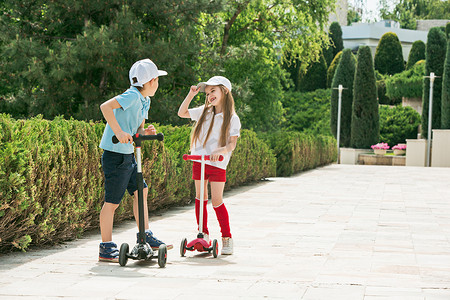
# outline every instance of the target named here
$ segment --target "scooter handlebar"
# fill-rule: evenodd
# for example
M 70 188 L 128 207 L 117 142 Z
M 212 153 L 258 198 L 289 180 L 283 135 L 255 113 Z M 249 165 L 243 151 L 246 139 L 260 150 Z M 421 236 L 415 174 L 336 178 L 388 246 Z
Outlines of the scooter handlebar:
M 132 136 L 133 140 L 133 141 L 140 140 L 157 140 L 162 141 L 164 140 L 164 136 L 163 133 L 159 133 L 155 135 L 141 135 L 137 133 L 136 134 Z M 112 138 L 112 142 L 115 144 L 119 143 L 119 141 L 115 135 Z
M 192 155 L 184 154 L 183 156 L 183 160 L 187 161 L 188 160 L 201 160 L 202 156 L 203 155 Z M 210 155 L 204 155 L 204 160 L 210 160 Z M 223 155 L 220 155 L 219 157 L 219 161 L 223 161 L 224 158 Z

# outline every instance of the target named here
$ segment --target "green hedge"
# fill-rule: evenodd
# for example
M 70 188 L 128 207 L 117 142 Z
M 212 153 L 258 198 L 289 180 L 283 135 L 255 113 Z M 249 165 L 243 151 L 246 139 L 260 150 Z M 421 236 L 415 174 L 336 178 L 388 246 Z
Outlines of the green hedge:
M 261 135 L 261 138 L 267 142 L 273 150 L 276 157 L 276 176 L 289 176 L 293 174 L 330 163 L 336 160 L 337 156 L 337 146 L 335 137 L 319 135 L 313 136 L 298 132 L 287 132 L 282 131 L 274 133 Z
M 100 161 L 102 150 L 98 147 L 105 124 L 64 119 L 59 117 L 51 121 L 38 117 L 25 120 L 16 120 L 5 114 L 0 114 L 0 252 L 5 252 L 15 249 L 25 250 L 31 245 L 53 244 L 79 237 L 87 230 L 98 227 L 100 210 L 103 202 L 103 175 Z M 296 133 L 285 134 L 281 140 L 275 135 L 267 140 L 275 143 L 266 143 L 249 130 L 242 130 L 227 172 L 226 189 L 279 174 L 285 176 L 331 162 L 335 159 L 335 141 L 332 137 L 312 136 Z M 157 126 L 158 131 L 165 134 L 165 143 L 155 142 L 142 143 L 144 177 L 149 186 L 149 209 L 154 210 L 174 206 L 180 206 L 191 202 L 195 193 L 191 173 L 191 163 L 182 160 L 182 155 L 189 152 L 189 143 L 190 127 Z M 132 199 L 127 193 L 116 212 L 115 220 L 119 221 L 132 218 Z M 274 150 L 269 147 L 273 144 Z
M 425 60 L 420 60 L 411 68 L 407 70 L 402 72 L 386 78 L 385 82 L 386 86 L 386 95 L 391 98 L 400 98 L 404 97 L 411 98 L 417 98 L 422 97 L 423 89 L 423 77 L 425 74 Z

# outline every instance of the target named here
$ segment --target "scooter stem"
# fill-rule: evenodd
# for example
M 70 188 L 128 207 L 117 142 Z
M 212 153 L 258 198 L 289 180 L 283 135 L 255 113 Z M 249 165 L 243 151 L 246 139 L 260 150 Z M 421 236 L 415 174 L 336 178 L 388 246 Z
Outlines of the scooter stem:
M 200 208 L 199 215 L 199 234 L 201 234 L 202 235 L 201 237 L 203 238 L 203 229 L 204 201 L 204 195 L 205 191 L 204 187 L 205 167 L 205 159 L 204 155 L 201 155 L 201 174 L 200 193 L 200 205 L 199 210 Z

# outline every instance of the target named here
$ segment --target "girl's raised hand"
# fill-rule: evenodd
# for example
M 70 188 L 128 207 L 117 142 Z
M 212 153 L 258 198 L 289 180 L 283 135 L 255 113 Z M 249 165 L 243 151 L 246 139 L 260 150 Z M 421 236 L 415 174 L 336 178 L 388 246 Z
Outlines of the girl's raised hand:
M 200 89 L 199 87 L 195 86 L 191 86 L 190 89 L 189 93 L 192 97 L 197 95 Z

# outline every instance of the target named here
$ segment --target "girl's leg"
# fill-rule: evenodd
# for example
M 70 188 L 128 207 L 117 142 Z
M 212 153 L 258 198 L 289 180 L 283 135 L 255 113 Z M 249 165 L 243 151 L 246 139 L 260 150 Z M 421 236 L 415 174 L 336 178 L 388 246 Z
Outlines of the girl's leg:
M 223 193 L 225 182 L 211 182 L 211 196 L 212 204 L 214 209 L 221 228 L 222 238 L 230 238 L 231 236 L 229 221 L 229 217 L 228 212 L 223 201 Z
M 208 191 L 207 186 L 208 182 L 209 181 L 205 180 L 204 185 L 204 189 L 203 218 L 203 233 L 208 234 L 209 234 L 209 231 L 207 225 L 208 216 L 207 211 L 208 195 Z M 200 210 L 200 200 L 201 196 L 200 193 L 201 181 L 199 180 L 195 180 L 196 195 L 195 204 L 195 211 L 197 223 L 199 226 Z
M 108 242 L 112 241 L 112 235 L 113 225 L 114 215 L 115 211 L 119 205 L 120 204 L 116 204 L 105 202 L 101 210 L 100 215 L 100 226 L 102 242 Z
M 143 200 L 144 206 L 144 218 L 145 230 L 149 229 L 148 209 L 147 197 L 148 195 L 148 188 L 144 188 L 143 191 L 143 196 L 144 202 Z M 139 223 L 138 204 L 138 193 L 137 189 L 134 193 L 133 206 L 133 211 L 134 217 L 138 227 L 139 227 Z

